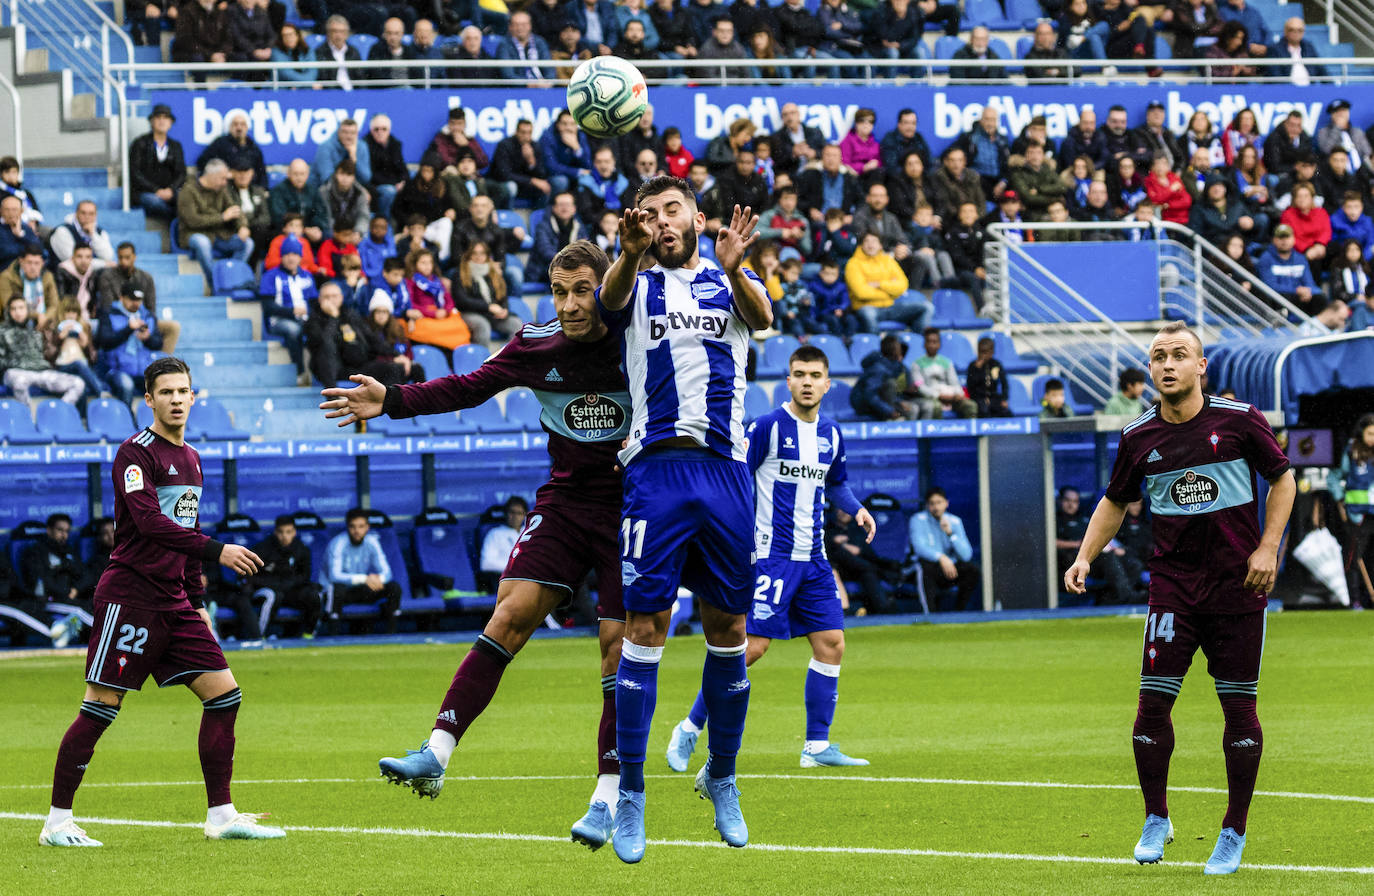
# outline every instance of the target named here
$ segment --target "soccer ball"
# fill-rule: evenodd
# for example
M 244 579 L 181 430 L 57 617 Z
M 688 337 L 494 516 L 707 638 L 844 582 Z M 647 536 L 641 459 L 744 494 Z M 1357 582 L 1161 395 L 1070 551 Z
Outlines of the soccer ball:
M 592 137 L 603 139 L 622 135 L 634 128 L 647 108 L 647 88 L 643 75 L 632 63 L 616 57 L 605 56 L 583 61 L 574 72 L 567 86 L 567 108 L 580 129 Z

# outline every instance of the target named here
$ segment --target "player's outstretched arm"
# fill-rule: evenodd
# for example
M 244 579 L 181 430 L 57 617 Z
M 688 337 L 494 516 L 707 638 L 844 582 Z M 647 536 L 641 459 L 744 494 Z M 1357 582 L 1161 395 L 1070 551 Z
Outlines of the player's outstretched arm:
M 238 544 L 228 543 L 224 547 L 219 557 L 219 563 L 241 576 L 248 576 L 256 573 L 262 569 L 263 562 L 253 551 L 246 547 Z
M 1126 506 L 1104 497 L 1099 502 L 1091 517 L 1075 561 L 1065 573 L 1064 582 L 1066 589 L 1073 594 L 1083 594 L 1086 590 L 1086 580 L 1090 565 L 1116 534 L 1123 522 Z
M 653 235 L 647 212 L 636 207 L 625 209 L 619 224 L 619 234 L 621 245 L 621 253 L 612 264 L 604 278 L 600 298 L 601 305 L 611 311 L 619 311 L 627 306 L 632 296 L 641 259 L 652 243 Z
M 1245 587 L 1264 593 L 1270 592 L 1274 586 L 1278 561 L 1278 552 L 1284 531 L 1287 525 L 1297 490 L 1294 473 L 1290 468 L 1271 482 L 1265 506 L 1265 523 L 1259 546 L 1249 558 Z
M 866 534 L 866 542 L 871 544 L 876 535 L 877 524 L 867 508 L 861 507 L 855 515 L 855 521 L 862 527 Z
M 752 329 L 758 330 L 770 328 L 773 320 L 772 304 L 763 288 L 744 274 L 741 265 L 751 245 L 756 241 L 758 234 L 756 229 L 760 217 L 752 213 L 752 208 L 735 205 L 730 223 L 719 231 L 716 242 L 717 260 L 729 279 L 741 317 Z
M 326 418 L 344 418 L 336 425 L 343 427 L 381 416 L 386 395 L 386 387 L 376 379 L 362 374 L 354 374 L 348 378 L 359 385 L 351 388 L 330 387 L 321 391 L 326 400 L 318 406 L 326 412 Z

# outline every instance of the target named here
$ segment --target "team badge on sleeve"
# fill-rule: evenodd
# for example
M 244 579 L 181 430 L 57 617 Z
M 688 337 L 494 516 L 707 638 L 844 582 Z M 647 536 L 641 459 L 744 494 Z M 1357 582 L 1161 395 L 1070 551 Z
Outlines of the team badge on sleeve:
M 144 485 L 144 475 L 141 467 L 135 464 L 127 467 L 124 472 L 124 484 L 125 492 L 129 493 L 142 490 Z

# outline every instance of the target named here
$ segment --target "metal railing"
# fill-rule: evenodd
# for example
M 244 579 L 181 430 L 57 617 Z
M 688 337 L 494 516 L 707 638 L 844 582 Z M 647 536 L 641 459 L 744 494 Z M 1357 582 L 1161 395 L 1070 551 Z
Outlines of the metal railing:
M 1325 0 L 1325 20 L 1332 43 L 1339 42 L 1339 35 L 1344 31 L 1357 48 L 1362 44 L 1367 47 L 1374 44 L 1374 36 L 1371 32 L 1371 23 L 1374 23 L 1374 4 L 1367 0 Z
M 23 169 L 23 128 L 21 102 L 20 95 L 16 87 L 3 72 L 0 72 L 0 87 L 9 95 L 13 115 L 12 124 L 10 130 L 14 143 L 13 155 Z
M 132 40 L 122 27 L 107 15 L 91 0 L 9 0 L 6 6 L 10 25 L 22 25 L 39 38 L 52 57 L 53 70 L 67 72 L 99 90 L 101 101 L 100 115 L 110 117 L 117 114 L 116 80 L 111 73 L 114 63 L 111 50 L 116 43 L 125 49 L 125 58 L 132 62 L 135 57 Z M 128 73 L 128 83 L 136 83 L 136 72 Z M 91 30 L 92 23 L 98 24 L 98 35 Z

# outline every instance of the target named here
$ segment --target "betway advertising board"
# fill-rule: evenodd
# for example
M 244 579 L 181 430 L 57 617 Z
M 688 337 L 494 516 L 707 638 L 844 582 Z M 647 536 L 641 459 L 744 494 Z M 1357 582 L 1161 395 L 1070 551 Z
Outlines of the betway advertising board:
M 974 124 L 986 104 L 999 108 L 1003 131 L 1014 136 L 1036 115 L 1046 116 L 1050 137 L 1062 138 L 1084 109 L 1096 110 L 1100 122 L 1111 105 L 1125 106 L 1133 125 L 1142 121 L 1148 102 L 1158 99 L 1166 104 L 1168 128 L 1180 132 L 1197 109 L 1207 114 L 1219 132 L 1243 107 L 1254 109 L 1261 132 L 1268 133 L 1294 107 L 1303 113 L 1306 130 L 1315 135 L 1329 100 L 1349 95 L 1351 89 L 1337 86 L 1297 87 L 1280 85 L 1228 86 L 1097 86 L 1077 83 L 1058 87 L 882 87 L 652 87 L 649 94 L 658 127 L 678 126 L 689 149 L 698 154 L 736 118 L 749 116 L 764 132 L 780 127 L 782 105 L 791 102 L 799 105 L 804 121 L 835 142 L 846 133 L 858 107 L 876 110 L 879 135 L 891 129 L 901 108 L 917 112 L 919 129 L 937 153 Z M 284 164 L 296 157 L 313 158 L 316 145 L 333 134 L 341 120 L 352 118 L 364 126 L 374 114 L 389 115 L 394 133 L 403 143 L 407 160 L 415 163 L 436 131 L 446 123 L 448 108 L 459 105 L 470 110 L 468 132 L 488 146 L 513 133 L 519 119 L 532 121 L 536 138 L 548 128 L 565 101 L 562 89 L 290 90 L 224 88 L 204 92 L 150 91 L 150 103 L 167 103 L 177 116 L 172 134 L 184 144 L 189 163 L 224 130 L 227 117 L 236 110 L 249 116 L 251 133 L 270 164 Z

